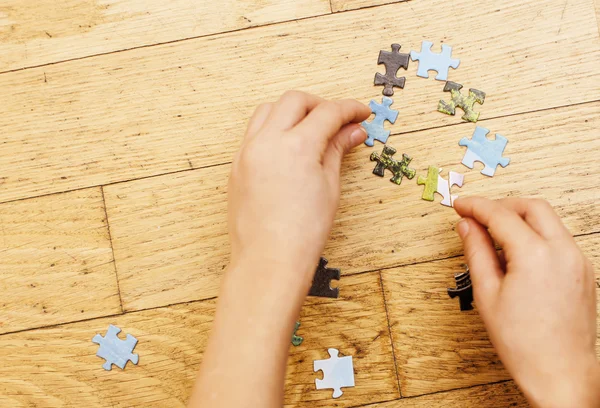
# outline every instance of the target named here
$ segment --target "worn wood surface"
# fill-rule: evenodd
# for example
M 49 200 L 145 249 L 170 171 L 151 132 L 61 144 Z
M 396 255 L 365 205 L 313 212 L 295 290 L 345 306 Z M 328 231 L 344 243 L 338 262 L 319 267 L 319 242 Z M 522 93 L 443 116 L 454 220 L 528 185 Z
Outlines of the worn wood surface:
M 226 193 L 229 164 L 113 185 L 105 187 L 106 204 L 112 235 L 118 275 L 125 309 L 132 310 L 216 296 L 221 273 L 228 261 L 229 246 L 227 238 Z M 534 196 L 548 198 L 574 234 L 598 232 L 600 223 L 600 192 L 596 182 L 600 164 L 595 158 L 600 144 L 594 130 L 600 128 L 600 102 L 498 119 L 481 121 L 480 125 L 505 134 L 510 140 L 505 154 L 513 161 L 504 169 L 500 168 L 493 179 L 480 175 L 479 168 L 470 170 L 459 164 L 465 151 L 457 145 L 461 137 L 470 137 L 475 125 L 464 124 L 391 137 L 389 143 L 414 157 L 411 166 L 424 176 L 430 164 L 467 174 L 464 188 L 452 190 L 463 195 L 482 195 L 494 198 L 509 196 Z M 345 274 L 447 257 L 462 253 L 462 248 L 454 229 L 458 217 L 452 210 L 439 204 L 439 197 L 434 204 L 420 199 L 424 187 L 416 185 L 416 180 L 405 180 L 400 187 L 371 173 L 374 163 L 367 160 L 372 149 L 362 145 L 345 161 L 340 209 L 324 255 Z
M 0 257 L 0 333 L 9 332 L 108 315 L 121 312 L 117 283 L 102 194 L 100 187 L 84 190 L 4 204 L 0 204 L 0 231 L 2 235 Z
M 448 98 L 439 81 L 416 78 L 417 62 L 410 62 L 405 90 L 396 90 L 394 107 L 401 111 L 389 144 L 414 157 L 411 166 L 424 176 L 430 164 L 467 174 L 465 187 L 452 191 L 464 195 L 544 197 L 549 200 L 596 265 L 600 290 L 600 191 L 597 183 L 600 117 L 600 69 L 599 0 L 492 1 L 440 0 L 269 0 L 208 2 L 199 0 L 149 1 L 131 0 L 0 1 L 0 246 L 0 407 L 184 407 L 209 335 L 221 273 L 228 261 L 226 226 L 226 184 L 231 160 L 252 110 L 260 101 L 276 99 L 285 89 L 297 88 L 333 98 L 381 99 L 381 89 L 372 85 L 379 50 L 400 41 L 403 52 L 419 49 L 422 40 L 451 44 L 461 64 L 448 78 L 488 93 L 479 124 L 510 139 L 505 155 L 513 160 L 492 179 L 459 165 L 464 153 L 457 140 L 470 136 L 476 126 L 434 111 L 438 100 Z M 476 312 L 461 313 L 445 291 L 462 260 L 460 243 L 453 229 L 458 218 L 451 209 L 421 200 L 422 187 L 406 179 L 400 187 L 373 175 L 369 153 L 382 147 L 360 147 L 345 160 L 341 206 L 325 254 L 342 272 L 340 300 L 308 298 L 301 314 L 303 345 L 290 348 L 285 406 L 462 407 L 528 406 L 513 383 L 500 364 Z M 139 338 L 140 365 L 104 372 L 91 337 L 104 332 L 110 322 Z M 312 361 L 327 357 L 328 346 L 354 357 L 357 387 L 346 389 L 343 398 L 333 401 L 330 391 L 315 391 Z
M 484 0 L 473 6 L 471 1 L 428 0 L 403 2 L 147 48 L 134 50 L 0 75 L 0 124 L 6 139 L 2 146 L 6 156 L 0 164 L 0 201 L 8 200 L 109 183 L 228 162 L 238 146 L 248 116 L 259 102 L 276 99 L 285 89 L 298 88 L 332 98 L 381 99 L 381 88 L 373 86 L 377 57 L 380 49 L 389 49 L 391 42 L 402 41 L 403 50 L 419 49 L 423 38 L 454 45 L 454 54 L 462 60 L 460 69 L 450 72 L 450 79 L 487 92 L 488 97 L 481 109 L 482 119 L 596 100 L 600 92 L 600 75 L 596 66 L 600 56 L 600 42 L 592 0 L 571 0 L 565 9 L 563 0 L 533 2 Z M 460 122 L 460 115 L 453 117 L 436 112 L 437 101 L 449 95 L 443 92 L 443 82 L 415 77 L 417 63 L 409 64 L 407 87 L 396 95 L 396 105 L 402 112 L 392 131 L 405 132 Z M 401 16 L 402 24 L 381 24 L 392 15 Z
M 60 407 L 101 406 L 121 407 L 144 406 L 184 407 L 201 362 L 214 314 L 215 302 L 211 300 L 139 312 L 28 332 L 0 336 L 0 407 Z M 314 390 L 313 360 L 328 358 L 327 347 L 337 347 L 343 355 L 352 355 L 358 387 L 346 389 L 337 406 L 353 406 L 399 398 L 399 392 L 379 273 L 370 273 L 347 278 L 344 282 L 342 295 L 338 300 L 308 298 L 300 317 L 301 327 L 298 333 L 306 339 L 299 347 L 291 347 L 286 386 L 286 406 L 331 407 L 331 390 Z M 97 346 L 90 341 L 96 333 L 104 333 L 109 324 L 114 324 L 140 340 L 135 350 L 141 357 L 137 366 L 129 364 L 124 371 L 116 369 L 106 373 L 102 368 L 103 360 L 95 356 Z
M 214 1 L 188 0 L 171 0 L 167 2 L 155 0 L 40 0 L 36 1 L 20 0 L 3 0 L 0 5 L 0 72 L 135 48 L 268 24 L 330 13 L 329 0 L 269 0 L 247 1 L 226 0 Z

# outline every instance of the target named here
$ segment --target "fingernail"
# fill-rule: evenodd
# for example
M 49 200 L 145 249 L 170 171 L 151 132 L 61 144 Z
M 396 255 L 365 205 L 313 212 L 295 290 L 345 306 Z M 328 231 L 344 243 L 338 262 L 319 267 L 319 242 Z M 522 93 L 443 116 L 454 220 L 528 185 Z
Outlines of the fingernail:
M 362 126 L 359 126 L 352 132 L 351 137 L 352 140 L 356 145 L 365 141 L 367 137 L 367 132 Z
M 468 221 L 465 219 L 461 219 L 457 225 L 457 230 L 459 237 L 460 235 L 461 240 L 465 239 L 469 232 L 470 227 Z

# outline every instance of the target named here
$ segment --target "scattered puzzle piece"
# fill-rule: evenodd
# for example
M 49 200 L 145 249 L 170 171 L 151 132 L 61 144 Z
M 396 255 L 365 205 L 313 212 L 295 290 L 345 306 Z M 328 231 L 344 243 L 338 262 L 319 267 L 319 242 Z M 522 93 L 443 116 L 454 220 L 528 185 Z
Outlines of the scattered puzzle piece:
M 433 70 L 437 71 L 436 80 L 441 80 L 446 81 L 448 76 L 449 67 L 457 69 L 460 64 L 460 59 L 451 59 L 452 49 L 449 45 L 443 44 L 441 53 L 433 53 L 431 50 L 433 43 L 429 41 L 423 41 L 420 53 L 411 50 L 410 56 L 413 61 L 419 61 L 417 76 L 425 78 L 429 78 L 428 70 Z
M 339 294 L 339 288 L 331 288 L 330 284 L 332 280 L 339 280 L 341 276 L 340 269 L 328 268 L 326 266 L 329 261 L 321 256 L 320 261 L 314 276 L 311 288 L 308 295 L 312 296 L 334 298 L 338 298 Z
M 496 169 L 498 165 L 505 167 L 510 163 L 510 159 L 502 157 L 502 155 L 508 142 L 507 138 L 497 133 L 494 140 L 487 139 L 487 135 L 490 131 L 488 129 L 477 126 L 471 140 L 464 138 L 460 140 L 459 145 L 469 147 L 462 161 L 462 164 L 473 170 L 475 160 L 476 161 L 482 162 L 485 166 L 481 173 L 490 177 L 494 176 Z
M 324 389 L 334 389 L 333 398 L 339 398 L 343 393 L 341 389 L 343 387 L 354 387 L 354 371 L 353 367 L 352 356 L 338 357 L 339 353 L 338 349 L 330 348 L 328 351 L 330 358 L 326 360 L 318 360 L 314 361 L 314 372 L 321 370 L 323 371 L 323 379 L 316 379 L 315 381 L 317 390 Z
M 397 73 L 400 68 L 407 69 L 409 64 L 409 54 L 399 53 L 401 46 L 398 44 L 392 44 L 392 52 L 381 50 L 378 59 L 378 64 L 384 64 L 386 68 L 385 76 L 378 72 L 375 76 L 374 85 L 384 85 L 383 95 L 388 96 L 392 96 L 394 93 L 393 87 L 404 88 L 405 82 L 405 77 L 396 77 Z
M 296 334 L 300 326 L 300 322 L 296 322 L 292 337 L 291 343 L 296 347 L 302 344 L 304 338 Z
M 450 191 L 452 186 L 462 187 L 464 182 L 464 175 L 462 174 L 451 171 L 449 173 L 449 181 L 445 180 L 440 175 L 443 169 L 432 166 L 429 166 L 428 170 L 428 174 L 426 178 L 419 176 L 417 182 L 419 185 L 423 185 L 425 186 L 422 198 L 423 200 L 434 201 L 434 193 L 439 193 L 443 197 L 441 204 L 452 208 L 454 200 L 459 196 L 451 195 Z
M 440 100 L 438 104 L 438 111 L 450 115 L 455 115 L 456 106 L 464 111 L 462 119 L 466 121 L 475 122 L 479 119 L 480 114 L 479 112 L 475 112 L 473 108 L 475 103 L 483 104 L 485 99 L 486 94 L 484 92 L 474 89 L 469 89 L 469 95 L 466 97 L 459 91 L 464 87 L 460 84 L 450 81 L 445 83 L 444 92 L 451 92 L 451 101 L 447 102 Z
M 470 272 L 468 266 L 466 266 L 466 272 L 460 273 L 455 275 L 456 288 L 448 288 L 447 290 L 448 294 L 452 299 L 458 296 L 460 303 L 460 310 L 465 311 L 472 310 L 473 295 L 472 284 L 470 277 Z
M 109 372 L 112 368 L 112 364 L 114 364 L 123 370 L 128 361 L 130 361 L 134 364 L 138 364 L 139 356 L 136 354 L 131 354 L 138 341 L 136 338 L 128 334 L 125 341 L 118 338 L 118 335 L 122 329 L 110 324 L 106 334 L 103 338 L 101 335 L 97 334 L 93 337 L 92 341 L 100 345 L 97 356 L 106 360 L 102 367 Z
M 368 146 L 373 146 L 375 139 L 385 144 L 391 132 L 392 131 L 384 129 L 384 123 L 386 120 L 393 124 L 394 124 L 398 116 L 398 112 L 389 108 L 393 102 L 391 98 L 384 96 L 382 100 L 382 105 L 371 99 L 369 106 L 375 117 L 372 122 L 363 121 L 362 125 L 365 129 L 367 131 L 368 137 L 365 143 Z
M 409 180 L 414 178 L 416 173 L 414 169 L 409 168 L 408 166 L 413 159 L 404 153 L 402 161 L 397 161 L 392 156 L 397 152 L 392 146 L 385 146 L 381 155 L 377 154 L 377 152 L 373 152 L 370 157 L 370 160 L 378 162 L 372 173 L 384 178 L 385 169 L 387 169 L 393 173 L 393 177 L 389 180 L 398 185 L 400 185 L 404 176 L 406 176 Z

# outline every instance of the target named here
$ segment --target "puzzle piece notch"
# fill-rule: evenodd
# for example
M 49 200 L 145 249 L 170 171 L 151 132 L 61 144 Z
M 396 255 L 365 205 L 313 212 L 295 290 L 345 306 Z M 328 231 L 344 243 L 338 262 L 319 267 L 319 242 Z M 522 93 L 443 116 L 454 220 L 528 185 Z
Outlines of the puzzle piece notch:
M 308 295 L 311 296 L 333 298 L 338 298 L 339 294 L 339 288 L 330 288 L 331 280 L 340 280 L 341 276 L 341 272 L 340 269 L 331 268 L 327 268 L 328 260 L 321 256 L 319 264 L 316 270 L 310 290 Z
M 391 132 L 392 131 L 384 129 L 384 123 L 387 119 L 393 125 L 398 117 L 398 111 L 389 108 L 394 103 L 390 97 L 383 96 L 381 105 L 374 100 L 370 101 L 369 106 L 372 112 L 375 116 L 371 122 L 364 121 L 362 124 L 363 128 L 367 131 L 368 137 L 365 143 L 368 146 L 374 146 L 374 140 L 377 140 L 385 144 Z
M 449 67 L 457 69 L 460 64 L 460 59 L 452 59 L 452 47 L 443 43 L 441 53 L 433 53 L 431 50 L 433 43 L 429 41 L 422 41 L 421 52 L 411 51 L 410 56 L 413 61 L 419 61 L 417 76 L 425 78 L 429 78 L 429 71 L 432 70 L 437 71 L 436 80 L 446 81 L 448 76 Z
M 462 160 L 462 164 L 473 170 L 475 160 L 481 162 L 485 167 L 480 173 L 490 177 L 494 176 L 496 169 L 498 165 L 505 167 L 510 163 L 510 159 L 502 157 L 504 151 L 508 142 L 507 138 L 497 133 L 494 140 L 487 139 L 487 135 L 491 132 L 488 129 L 477 126 L 473 134 L 472 139 L 462 138 L 459 142 L 459 146 L 465 146 L 468 148 Z
M 453 299 L 458 296 L 460 303 L 460 311 L 468 311 L 473 309 L 472 303 L 474 299 L 473 296 L 472 284 L 470 276 L 470 272 L 468 266 L 466 266 L 466 272 L 459 273 L 454 276 L 456 284 L 456 288 L 448 288 L 447 291 L 450 298 Z
M 405 176 L 410 180 L 414 178 L 416 174 L 415 170 L 408 167 L 413 158 L 404 153 L 402 161 L 395 160 L 392 156 L 396 153 L 396 149 L 386 145 L 380 155 L 375 152 L 371 153 L 370 160 L 378 162 L 373 171 L 374 174 L 384 178 L 385 168 L 392 172 L 393 176 L 390 181 L 398 185 L 400 185 L 404 176 Z
M 352 356 L 339 357 L 339 351 L 333 348 L 329 348 L 328 351 L 330 358 L 326 360 L 316 360 L 313 362 L 314 372 L 323 371 L 323 379 L 316 379 L 315 382 L 317 390 L 324 389 L 334 389 L 333 398 L 339 398 L 343 393 L 341 388 L 346 387 L 353 387 L 355 386 Z
M 374 85 L 384 85 L 383 95 L 388 96 L 394 96 L 394 87 L 404 88 L 405 82 L 405 77 L 397 77 L 397 73 L 400 68 L 408 69 L 410 55 L 399 52 L 401 45 L 397 44 L 392 44 L 392 52 L 381 50 L 378 59 L 378 64 L 384 64 L 386 68 L 385 76 L 380 73 L 376 73 L 374 81 Z
M 102 367 L 109 372 L 114 364 L 123 370 L 128 361 L 130 361 L 134 364 L 138 365 L 139 357 L 137 354 L 131 354 L 138 341 L 134 336 L 128 334 L 125 340 L 121 340 L 118 336 L 122 329 L 110 324 L 106 334 L 104 337 L 98 334 L 93 337 L 92 341 L 100 346 L 96 355 L 106 360 Z
M 450 207 L 452 207 L 457 195 L 451 195 L 451 188 L 455 185 L 459 187 L 462 187 L 464 183 L 464 175 L 462 174 L 451 171 L 449 173 L 449 180 L 446 180 L 440 176 L 443 169 L 433 166 L 429 166 L 427 177 L 419 176 L 417 180 L 417 184 L 425 186 L 422 199 L 428 201 L 434 201 L 434 192 L 440 194 L 443 198 L 440 204 Z
M 451 81 L 445 83 L 444 92 L 451 92 L 451 98 L 450 102 L 445 102 L 444 100 L 440 100 L 438 104 L 438 111 L 450 115 L 455 115 L 456 106 L 464 111 L 463 120 L 471 122 L 475 122 L 479 119 L 480 113 L 474 110 L 474 103 L 484 104 L 486 94 L 479 90 L 473 89 L 469 89 L 469 94 L 466 98 L 460 91 L 463 87 L 462 85 Z
M 301 324 L 299 323 L 301 322 L 296 322 L 291 341 L 292 345 L 296 347 L 302 344 L 304 338 L 296 334 Z

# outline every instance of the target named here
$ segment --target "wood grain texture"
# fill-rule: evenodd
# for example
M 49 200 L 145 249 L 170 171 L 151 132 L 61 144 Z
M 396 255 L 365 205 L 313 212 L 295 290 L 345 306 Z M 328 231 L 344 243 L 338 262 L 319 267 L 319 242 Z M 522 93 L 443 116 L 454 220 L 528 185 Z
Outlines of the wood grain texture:
M 407 0 L 331 0 L 331 7 L 333 12 L 347 11 L 352 10 L 368 7 L 378 6 Z
M 390 402 L 370 405 L 365 408 L 414 408 L 418 407 L 437 408 L 463 408 L 467 407 L 488 408 L 502 408 L 507 407 L 516 408 L 521 407 L 525 408 L 530 406 L 515 384 L 511 381 L 494 384 L 474 387 L 412 398 L 404 398 Z
M 156 309 L 22 333 L 0 336 L 0 405 L 14 407 L 76 407 L 83 406 L 144 407 L 148 406 L 183 407 L 189 397 L 194 379 L 201 362 L 214 314 L 215 304 L 213 300 Z M 331 406 L 331 392 L 326 390 L 316 391 L 314 381 L 319 375 L 312 370 L 313 360 L 327 358 L 327 347 L 336 347 L 344 354 L 353 356 L 357 387 L 345 389 L 343 398 L 337 401 L 337 406 L 345 407 L 395 399 L 399 394 L 379 275 L 373 272 L 345 279 L 340 299 L 308 299 L 300 317 L 302 325 L 298 333 L 306 339 L 300 347 L 291 347 L 286 386 L 286 406 L 319 407 Z M 103 361 L 95 356 L 97 346 L 90 341 L 96 333 L 104 333 L 109 324 L 114 324 L 138 338 L 139 342 L 135 350 L 140 356 L 139 364 L 135 366 L 129 364 L 123 372 L 116 368 L 106 373 L 101 366 Z M 32 376 L 33 367 L 37 375 Z
M 400 380 L 402 396 L 406 397 L 470 386 L 508 379 L 510 378 L 503 367 L 490 342 L 483 324 L 476 310 L 465 312 L 460 311 L 457 300 L 450 299 L 446 292 L 446 287 L 454 287 L 453 275 L 461 270 L 462 257 L 396 268 L 382 271 L 382 276 L 387 308 Z M 578 243 L 594 265 L 598 276 L 600 276 L 600 233 L 579 238 Z
M 248 117 L 259 102 L 276 99 L 285 89 L 298 88 L 330 98 L 356 98 L 365 102 L 381 96 L 381 87 L 372 86 L 374 73 L 384 68 L 376 65 L 378 52 L 402 38 L 403 50 L 418 49 L 423 38 L 454 45 L 454 55 L 462 60 L 460 68 L 451 72 L 450 79 L 487 92 L 488 98 L 481 108 L 482 119 L 589 101 L 599 98 L 600 84 L 597 62 L 600 57 L 600 43 L 592 0 L 571 0 L 565 9 L 563 0 L 548 0 L 535 2 L 483 0 L 474 8 L 471 1 L 430 0 L 398 3 L 276 25 L 64 63 L 0 75 L 0 124 L 5 136 L 3 147 L 6 157 L 0 165 L 0 201 L 81 188 L 227 162 L 238 147 Z M 453 117 L 436 112 L 437 100 L 448 97 L 440 80 L 416 78 L 417 63 L 410 63 L 406 88 L 394 96 L 402 114 L 392 129 L 396 133 L 461 122 L 460 115 Z M 402 16 L 402 24 L 381 24 L 393 15 Z
M 64 0 L 57 2 L 50 0 L 4 0 L 0 6 L 0 53 L 3 57 L 0 63 L 0 72 L 45 64 L 194 37 L 207 35 L 289 20 L 330 13 L 329 0 L 272 0 L 242 1 L 228 0 L 216 2 L 192 0 L 172 0 L 168 2 L 137 0 Z
M 0 333 L 22 330 L 117 313 L 121 311 L 116 278 L 102 195 L 100 188 L 84 190 L 0 205 L 0 221 L 2 249 L 0 259 Z
M 107 186 L 105 194 L 123 303 L 127 311 L 216 296 L 221 272 L 228 262 L 229 246 L 227 236 L 226 191 L 229 165 L 225 165 Z M 462 136 L 470 138 L 475 125 L 465 124 L 392 137 L 389 143 L 414 157 L 411 165 L 424 175 L 429 164 L 467 173 L 465 187 L 453 191 L 462 195 L 481 195 L 493 198 L 508 196 L 536 196 L 548 199 L 574 234 L 597 232 L 600 224 L 599 192 L 596 180 L 600 165 L 594 156 L 600 146 L 594 130 L 600 128 L 600 102 L 480 122 L 481 126 L 500 132 L 510 139 L 505 155 L 513 161 L 504 169 L 500 168 L 493 179 L 479 174 L 480 167 L 470 171 L 460 164 L 465 150 L 457 145 Z M 332 266 L 341 268 L 344 275 L 462 254 L 462 246 L 453 228 L 458 218 L 452 209 L 439 205 L 439 197 L 434 204 L 420 199 L 423 188 L 406 179 L 400 187 L 388 181 L 389 175 L 381 179 L 371 173 L 374 165 L 368 158 L 372 149 L 361 145 L 344 163 L 341 204 L 325 253 Z

